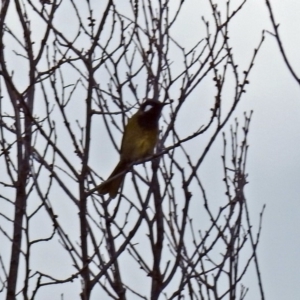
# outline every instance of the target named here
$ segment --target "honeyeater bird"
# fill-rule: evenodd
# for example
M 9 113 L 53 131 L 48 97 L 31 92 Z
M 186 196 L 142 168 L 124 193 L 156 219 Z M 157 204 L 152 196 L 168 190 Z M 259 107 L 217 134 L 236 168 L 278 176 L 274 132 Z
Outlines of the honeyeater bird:
M 106 181 L 105 181 L 100 185 L 98 190 L 100 194 L 109 194 L 112 199 L 116 196 L 126 174 L 126 173 L 130 168 L 133 163 L 141 159 L 146 158 L 152 155 L 158 140 L 159 126 L 159 120 L 163 106 L 171 102 L 163 103 L 153 99 L 148 99 L 142 103 L 138 111 L 129 119 L 127 124 L 125 127 L 122 140 L 120 154 L 120 161 Z

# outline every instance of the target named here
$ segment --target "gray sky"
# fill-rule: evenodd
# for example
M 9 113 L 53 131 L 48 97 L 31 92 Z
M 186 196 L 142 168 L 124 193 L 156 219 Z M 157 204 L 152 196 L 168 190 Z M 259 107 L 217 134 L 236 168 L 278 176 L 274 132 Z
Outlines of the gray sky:
M 263 230 L 259 247 L 259 260 L 261 267 L 263 282 L 267 299 L 298 299 L 300 295 L 299 279 L 300 275 L 300 261 L 298 257 L 300 242 L 298 231 L 300 224 L 299 214 L 300 204 L 300 158 L 299 154 L 300 142 L 300 94 L 299 86 L 292 78 L 284 64 L 273 36 L 266 35 L 266 41 L 260 53 L 254 70 L 250 78 L 251 86 L 241 109 L 250 108 L 254 109 L 253 121 L 251 125 L 250 144 L 250 151 L 248 166 L 250 185 L 246 188 L 247 201 L 251 204 L 253 215 L 258 212 L 263 203 L 267 205 L 263 223 Z M 300 5 L 299 1 L 271 1 L 279 27 L 286 51 L 296 71 L 300 69 L 299 53 L 300 49 L 299 28 L 299 21 Z M 243 13 L 244 22 L 249 25 L 247 35 L 240 36 L 239 41 L 245 42 L 255 35 L 254 30 L 258 26 L 272 31 L 264 1 L 250 1 L 248 8 Z
M 255 110 L 250 129 L 250 149 L 248 160 L 249 184 L 246 188 L 246 195 L 251 209 L 253 226 L 257 229 L 258 221 L 258 216 L 263 204 L 267 204 L 263 222 L 263 228 L 258 251 L 266 298 L 274 300 L 285 299 L 298 299 L 300 295 L 300 262 L 299 258 L 300 238 L 298 231 L 300 224 L 299 212 L 300 208 L 300 157 L 299 153 L 300 145 L 300 89 L 288 71 L 284 63 L 275 40 L 270 34 L 266 34 L 266 39 L 261 49 L 250 77 L 250 84 L 244 99 L 235 114 L 241 120 L 243 111 Z M 235 58 L 241 63 L 245 57 L 245 65 L 249 62 L 250 55 L 257 44 L 263 29 L 273 32 L 264 1 L 256 0 L 250 0 L 232 23 L 230 29 L 231 42 L 234 46 Z M 300 1 L 290 0 L 285 1 L 271 0 L 276 19 L 286 52 L 295 69 L 300 77 L 300 62 L 299 58 L 300 48 Z M 217 143 L 210 154 L 212 158 L 207 157 L 207 167 L 204 171 L 203 179 L 207 187 L 211 183 L 211 189 L 214 188 L 215 171 L 210 171 L 212 161 L 221 151 L 221 143 Z M 199 11 L 196 4 L 192 10 L 186 11 L 186 18 L 192 21 Z M 188 41 L 193 39 L 193 35 L 186 35 L 184 31 L 182 34 Z M 201 1 L 197 4 L 201 5 L 205 1 Z

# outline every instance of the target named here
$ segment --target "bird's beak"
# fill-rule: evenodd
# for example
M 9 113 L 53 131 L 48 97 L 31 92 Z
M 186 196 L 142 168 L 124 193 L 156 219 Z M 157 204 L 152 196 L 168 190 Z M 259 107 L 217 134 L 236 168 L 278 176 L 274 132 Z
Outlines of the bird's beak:
M 172 100 L 168 101 L 160 104 L 162 104 L 162 106 L 168 105 L 174 102 L 172 101 L 174 100 Z

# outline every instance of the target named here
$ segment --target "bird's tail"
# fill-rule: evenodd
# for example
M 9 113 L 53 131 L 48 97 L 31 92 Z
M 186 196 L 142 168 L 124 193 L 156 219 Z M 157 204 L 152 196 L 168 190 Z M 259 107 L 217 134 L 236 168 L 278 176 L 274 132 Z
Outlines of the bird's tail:
M 123 181 L 126 174 L 126 170 L 129 168 L 130 164 L 121 160 L 115 168 L 107 180 L 102 183 L 99 187 L 99 190 L 98 190 L 100 194 L 105 194 L 109 193 L 109 194 L 111 198 L 115 198 L 119 189 L 119 188 Z

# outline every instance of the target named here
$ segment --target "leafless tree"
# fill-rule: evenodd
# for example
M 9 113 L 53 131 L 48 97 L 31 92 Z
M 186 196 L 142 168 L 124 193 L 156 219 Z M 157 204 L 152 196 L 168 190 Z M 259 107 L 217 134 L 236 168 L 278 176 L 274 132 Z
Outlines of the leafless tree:
M 51 299 L 73 299 L 75 294 L 82 299 L 245 299 L 247 292 L 242 280 L 252 263 L 256 268 L 260 299 L 264 296 L 257 255 L 261 226 L 254 233 L 244 192 L 247 181 L 246 164 L 248 149 L 248 135 L 251 113 L 245 114 L 242 129 L 237 120 L 231 130 L 231 145 L 228 150 L 227 139 L 223 134 L 224 150 L 219 163 L 223 162 L 225 198 L 209 199 L 203 180 L 205 174 L 201 173 L 205 159 L 229 122 L 244 94 L 255 59 L 263 41 L 263 35 L 245 70 L 239 68 L 230 43 L 229 25 L 247 1 L 232 7 L 230 1 L 220 8 L 210 0 L 206 3 L 208 11 L 195 25 L 183 16 L 189 4 L 181 1 L 158 0 L 98 1 L 46 1 L 16 0 L 2 2 L 0 21 L 0 111 L 1 173 L 0 177 L 1 221 L 1 293 L 6 295 L 6 299 L 46 299 L 45 294 L 51 294 Z M 98 194 L 97 188 L 117 160 L 122 134 L 127 118 L 133 114 L 145 98 L 174 101 L 164 111 L 161 120 L 161 132 L 155 155 L 137 163 L 127 175 L 125 184 L 115 200 Z M 197 39 L 192 47 L 185 45 L 178 34 L 181 30 Z M 199 97 L 205 89 L 211 93 L 205 97 Z

